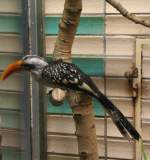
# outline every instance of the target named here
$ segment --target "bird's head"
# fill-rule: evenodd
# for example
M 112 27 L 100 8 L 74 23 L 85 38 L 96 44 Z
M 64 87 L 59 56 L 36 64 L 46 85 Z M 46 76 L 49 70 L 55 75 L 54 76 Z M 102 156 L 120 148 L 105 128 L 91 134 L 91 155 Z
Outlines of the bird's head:
M 8 65 L 8 66 L 4 71 L 1 76 L 1 80 L 5 80 L 7 77 L 16 72 L 23 71 L 28 71 L 32 73 L 36 76 L 38 76 L 43 68 L 47 65 L 48 65 L 48 63 L 44 61 L 44 59 L 38 56 L 30 55 L 26 55 L 28 56 L 24 56 L 21 60 L 19 60 L 13 63 Z

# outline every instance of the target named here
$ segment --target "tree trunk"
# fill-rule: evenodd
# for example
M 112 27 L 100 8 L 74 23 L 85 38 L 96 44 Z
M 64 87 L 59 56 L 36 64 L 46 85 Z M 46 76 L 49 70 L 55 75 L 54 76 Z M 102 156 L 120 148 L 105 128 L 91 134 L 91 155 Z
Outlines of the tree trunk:
M 62 59 L 67 62 L 71 62 L 71 51 L 73 42 L 75 37 L 76 31 L 78 25 L 80 20 L 80 16 L 82 8 L 82 0 L 65 0 L 64 10 L 63 12 L 63 16 L 60 21 L 59 26 L 59 31 L 55 45 L 53 54 L 55 59 Z M 54 104 L 56 103 L 56 104 L 60 103 L 64 100 L 66 95 L 65 93 L 66 92 L 62 90 L 57 88 L 52 91 L 51 97 Z M 58 95 L 60 96 L 57 96 Z
M 77 139 L 78 141 L 78 145 L 79 155 L 81 160 L 98 160 L 97 143 L 96 135 L 96 131 L 95 127 L 92 103 L 92 99 L 88 96 L 78 93 L 70 93 L 66 95 L 68 99 L 73 112 L 74 121 L 75 121 Z M 54 58 L 57 59 L 63 59 L 64 61 L 71 62 L 71 51 L 73 42 L 78 24 L 79 24 L 80 16 L 82 8 L 82 0 L 65 0 L 63 15 L 62 19 L 60 20 L 59 29 L 59 33 L 56 42 L 54 50 Z M 54 100 L 58 101 L 62 100 L 63 101 L 65 96 L 64 91 L 55 88 L 52 95 Z M 53 93 L 55 92 L 56 94 Z
M 81 160 L 98 160 L 97 142 L 96 135 L 96 131 L 94 118 L 93 111 L 92 102 L 92 98 L 83 94 L 79 93 L 73 94 L 75 93 L 70 93 L 68 97 L 68 100 L 73 112 L 73 116 L 75 123 L 76 129 L 76 133 L 78 144 L 78 148 L 80 159 Z

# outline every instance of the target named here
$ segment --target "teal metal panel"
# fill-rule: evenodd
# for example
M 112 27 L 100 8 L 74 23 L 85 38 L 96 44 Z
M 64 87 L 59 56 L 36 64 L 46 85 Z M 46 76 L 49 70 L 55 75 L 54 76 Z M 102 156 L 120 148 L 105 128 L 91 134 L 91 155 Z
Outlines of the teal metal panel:
M 5 128 L 15 129 L 19 129 L 23 128 L 22 122 L 21 119 L 21 114 L 17 113 L 19 112 L 11 111 L 4 111 L 0 110 L 0 114 L 2 118 L 1 126 L 0 127 Z
M 67 101 L 65 101 L 62 105 L 58 106 L 53 106 L 48 100 L 48 110 L 47 108 L 48 113 L 55 114 L 60 114 L 60 115 L 62 114 L 66 114 L 71 115 L 72 113 L 72 111 Z M 105 114 L 102 106 L 97 100 L 93 99 L 93 103 L 95 115 L 98 116 L 104 116 Z
M 84 58 L 76 57 L 71 58 L 73 59 L 73 63 L 77 65 L 82 71 L 91 76 L 104 76 L 105 72 L 105 60 L 102 58 L 87 58 L 89 57 Z M 47 61 L 49 62 L 53 59 L 51 57 L 47 57 Z
M 2 160 L 24 160 L 23 154 L 24 153 L 20 151 L 15 149 L 7 148 L 2 148 L 1 152 L 2 156 Z
M 15 33 L 19 34 L 22 33 L 22 26 L 23 28 L 22 23 L 22 18 L 21 16 L 9 15 L 0 15 L 0 33 Z
M 104 33 L 104 18 L 102 17 L 81 17 L 80 19 L 80 23 L 77 30 L 77 34 L 80 35 L 103 35 Z M 45 17 L 45 33 L 48 35 L 54 35 L 58 33 L 58 24 L 60 20 L 60 17 L 52 17 L 49 16 Z

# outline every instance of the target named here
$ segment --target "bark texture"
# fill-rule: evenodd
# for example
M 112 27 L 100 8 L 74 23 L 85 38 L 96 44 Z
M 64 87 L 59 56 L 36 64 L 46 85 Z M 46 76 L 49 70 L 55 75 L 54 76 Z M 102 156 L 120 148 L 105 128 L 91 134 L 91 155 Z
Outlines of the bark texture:
M 67 93 L 67 98 L 69 102 L 73 112 L 75 122 L 77 139 L 78 141 L 78 145 L 79 155 L 81 160 L 98 160 L 97 146 L 96 131 L 95 127 L 93 111 L 92 100 L 91 98 L 85 95 L 78 93 Z M 63 16 L 59 24 L 59 32 L 54 49 L 54 58 L 57 59 L 63 59 L 64 61 L 71 62 L 71 52 L 73 41 L 75 37 L 76 30 L 80 19 L 80 16 L 82 8 L 82 0 L 65 0 L 64 10 L 63 12 Z M 54 89 L 54 90 L 51 95 L 56 102 L 61 101 L 63 101 L 65 97 L 64 91 L 59 89 Z
M 140 24 L 146 27 L 150 28 L 150 21 L 142 19 L 138 17 L 134 14 L 133 13 L 129 13 L 128 10 L 123 7 L 120 3 L 115 0 L 106 0 L 106 1 L 120 12 L 123 16 L 137 24 Z
M 71 52 L 72 46 L 76 32 L 78 24 L 79 24 L 81 11 L 82 9 L 82 0 L 65 0 L 63 15 L 60 21 L 59 26 L 59 31 L 55 45 L 53 54 L 55 59 L 62 59 L 67 62 L 71 62 Z M 53 101 L 56 101 L 56 103 L 60 102 L 64 100 L 66 95 L 64 91 L 60 89 L 56 88 L 58 89 L 54 89 L 52 95 Z M 59 97 L 57 96 L 58 94 L 59 96 Z
M 83 94 L 79 93 L 73 94 L 75 93 L 70 93 L 68 97 L 67 96 L 70 105 L 72 109 L 73 113 L 73 117 L 75 122 L 76 130 L 76 134 L 78 142 L 78 148 L 79 152 L 80 160 L 98 160 L 97 142 L 96 135 L 96 130 L 93 112 L 92 102 L 92 98 Z

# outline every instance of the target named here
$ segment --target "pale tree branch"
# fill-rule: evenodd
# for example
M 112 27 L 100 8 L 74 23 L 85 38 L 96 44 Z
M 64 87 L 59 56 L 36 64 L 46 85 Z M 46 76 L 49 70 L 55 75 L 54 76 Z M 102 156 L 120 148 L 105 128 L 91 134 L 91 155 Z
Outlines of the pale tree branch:
M 79 23 L 81 11 L 82 9 L 82 4 L 81 6 L 82 1 L 80 0 L 65 0 L 63 15 L 60 21 L 59 26 L 59 31 L 55 45 L 53 53 L 55 59 L 63 59 L 64 61 L 71 62 L 71 52 L 72 46 L 74 39 L 77 27 Z M 64 101 L 66 95 L 64 91 L 58 88 L 57 88 L 52 91 L 52 95 L 51 98 L 53 98 L 53 101 L 54 105 L 56 101 L 56 104 L 60 103 Z M 60 96 L 57 96 L 58 95 Z
M 80 93 L 73 93 L 67 92 L 67 100 L 68 100 L 73 112 L 73 115 L 76 128 L 76 133 L 78 144 L 78 148 L 80 159 L 81 160 L 98 160 L 98 151 L 97 144 L 96 131 L 94 119 L 92 100 L 92 98 L 84 94 Z M 75 37 L 76 30 L 79 23 L 81 11 L 82 9 L 82 0 L 65 0 L 65 4 L 62 19 L 60 20 L 59 29 L 59 33 L 56 42 L 54 50 L 54 55 L 55 59 L 63 59 L 64 61 L 71 62 L 71 52 L 73 41 Z M 51 98 L 55 99 L 56 101 L 57 102 L 64 99 L 65 95 L 63 90 L 58 89 L 56 90 L 52 91 Z
M 106 2 L 107 2 L 121 13 L 123 16 L 137 24 L 140 24 L 146 27 L 149 27 L 150 29 L 150 21 L 142 19 L 138 17 L 134 14 L 133 13 L 129 13 L 127 9 L 123 7 L 120 3 L 115 0 L 106 0 Z

